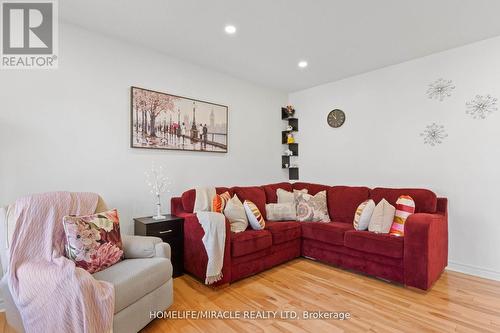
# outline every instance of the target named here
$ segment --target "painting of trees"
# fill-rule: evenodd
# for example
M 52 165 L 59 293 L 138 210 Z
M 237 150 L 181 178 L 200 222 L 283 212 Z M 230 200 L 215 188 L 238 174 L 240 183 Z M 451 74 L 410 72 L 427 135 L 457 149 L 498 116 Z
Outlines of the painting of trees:
M 223 105 L 168 94 L 135 87 L 131 87 L 131 148 L 138 148 L 167 149 L 180 150 L 222 152 L 227 152 L 228 132 L 227 134 L 228 107 Z
M 134 125 L 136 133 L 140 132 L 143 137 L 149 137 L 153 139 L 157 137 L 156 132 L 157 125 L 156 122 L 158 118 L 162 113 L 166 113 L 169 111 L 173 111 L 174 105 L 174 101 L 178 98 L 171 95 L 157 93 L 152 91 L 141 89 L 133 89 L 132 95 L 133 97 L 132 108 L 135 113 L 135 123 Z

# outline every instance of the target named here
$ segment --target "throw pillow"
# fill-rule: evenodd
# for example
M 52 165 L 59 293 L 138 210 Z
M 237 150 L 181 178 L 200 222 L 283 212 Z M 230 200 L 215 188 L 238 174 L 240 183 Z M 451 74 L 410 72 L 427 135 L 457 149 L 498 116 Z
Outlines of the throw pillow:
M 327 222 L 331 221 L 330 220 L 327 209 L 326 190 L 319 192 L 313 196 L 309 194 L 301 192 L 297 194 L 297 220 L 300 221 Z
M 396 236 L 404 236 L 404 227 L 406 220 L 409 216 L 415 212 L 415 203 L 411 196 L 405 195 L 401 195 L 396 202 L 396 210 L 393 222 L 390 230 L 390 234 Z
M 266 212 L 267 220 L 272 221 L 296 220 L 296 207 L 294 203 L 286 203 L 266 204 Z
M 308 189 L 298 190 L 293 190 L 293 192 L 289 192 L 280 188 L 276 190 L 277 198 L 277 203 L 292 203 L 296 202 L 295 198 L 297 193 L 308 193 Z
M 216 212 L 221 213 L 223 212 L 227 201 L 231 199 L 230 195 L 227 191 L 219 195 L 220 194 L 215 195 L 212 202 L 212 212 Z
M 122 243 L 120 233 L 119 219 L 117 210 L 113 209 L 105 212 L 84 216 L 65 216 L 63 219 L 63 224 L 66 237 L 66 256 L 75 262 L 76 266 L 85 269 L 90 273 L 94 273 L 102 270 L 120 261 L 123 257 Z
M 354 219 L 353 224 L 355 230 L 367 230 L 374 210 L 375 208 L 375 202 L 371 199 L 369 199 L 360 204 L 356 210 Z
M 232 232 L 240 232 L 245 231 L 248 225 L 248 221 L 243 204 L 242 204 L 236 194 L 231 199 L 227 201 L 224 210 L 224 214 L 229 221 Z
M 245 200 L 243 206 L 244 204 L 245 211 L 249 222 L 252 229 L 256 230 L 260 230 L 264 229 L 265 225 L 265 221 L 260 212 L 258 208 L 252 201 L 246 200 Z
M 370 220 L 368 229 L 370 232 L 381 233 L 389 233 L 394 218 L 395 212 L 395 207 L 390 204 L 389 202 L 384 199 L 382 199 L 376 206 L 374 210 Z

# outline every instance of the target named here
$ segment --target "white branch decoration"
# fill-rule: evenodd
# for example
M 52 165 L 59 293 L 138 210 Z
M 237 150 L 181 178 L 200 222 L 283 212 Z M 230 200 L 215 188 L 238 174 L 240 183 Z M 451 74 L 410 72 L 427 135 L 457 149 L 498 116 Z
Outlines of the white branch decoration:
M 168 177 L 164 175 L 163 169 L 162 165 L 158 168 L 155 167 L 154 163 L 152 163 L 152 167 L 150 172 L 145 172 L 146 179 L 146 183 L 150 188 L 150 192 L 155 196 L 157 201 L 156 204 L 156 215 L 152 217 L 157 220 L 166 218 L 161 214 L 161 195 L 166 192 L 170 192 L 169 185 L 170 187 L 171 183 Z

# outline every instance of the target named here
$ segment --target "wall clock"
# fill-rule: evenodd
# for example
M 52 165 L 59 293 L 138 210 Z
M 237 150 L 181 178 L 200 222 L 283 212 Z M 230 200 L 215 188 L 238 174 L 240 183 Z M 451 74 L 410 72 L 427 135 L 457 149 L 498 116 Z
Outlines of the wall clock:
M 344 124 L 345 120 L 345 114 L 342 110 L 338 109 L 334 109 L 328 114 L 327 121 L 330 127 L 336 128 L 340 127 Z

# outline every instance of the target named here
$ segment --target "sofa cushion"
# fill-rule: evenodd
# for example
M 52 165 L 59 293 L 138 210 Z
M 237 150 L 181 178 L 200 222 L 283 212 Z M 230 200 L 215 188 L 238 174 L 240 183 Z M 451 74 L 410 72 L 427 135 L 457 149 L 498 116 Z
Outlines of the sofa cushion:
M 357 207 L 363 202 L 370 198 L 370 189 L 366 187 L 335 186 L 334 186 L 328 188 L 327 192 L 328 208 L 330 217 L 332 221 L 348 223 L 352 224 Z
M 360 251 L 395 258 L 403 258 L 403 244 L 404 238 L 390 235 L 388 234 L 377 234 L 367 231 L 359 231 L 354 230 L 345 232 L 345 246 Z
M 402 195 L 408 195 L 412 197 L 415 203 L 415 213 L 435 213 L 437 205 L 437 198 L 435 193 L 429 190 L 425 189 L 404 188 L 400 189 L 388 188 L 376 188 L 370 191 L 370 197 L 377 203 L 384 198 L 392 205 L 395 206 L 398 198 Z
M 246 230 L 248 226 L 248 219 L 243 204 L 237 196 L 238 195 L 234 195 L 226 204 L 224 211 L 224 214 L 230 224 L 230 230 L 237 233 L 242 232 Z
M 297 211 L 297 220 L 304 222 L 329 222 L 330 218 L 328 214 L 327 201 L 326 191 L 319 191 L 316 195 L 312 195 L 296 191 L 295 190 L 296 195 Z
M 188 213 L 192 213 L 194 209 L 195 200 L 196 196 L 196 191 L 195 189 L 191 189 L 187 191 L 186 191 L 181 195 L 181 199 L 184 211 Z M 216 192 L 217 194 L 221 194 L 227 191 L 228 191 L 232 198 L 233 194 L 232 190 L 226 187 L 216 187 Z
M 223 213 L 227 202 L 231 200 L 231 196 L 228 191 L 224 192 L 225 193 L 215 195 L 212 201 L 211 210 L 212 212 Z
M 389 233 L 395 214 L 395 207 L 393 206 L 384 199 L 382 199 L 376 206 L 373 212 L 369 223 L 368 230 L 371 232 L 386 234 Z
M 254 230 L 263 230 L 265 226 L 265 221 L 261 213 L 258 208 L 253 202 L 249 200 L 245 200 L 243 204 L 246 215 L 250 225 Z
M 301 182 L 297 182 L 292 184 L 293 189 L 297 190 L 306 189 L 308 190 L 308 194 L 314 195 L 321 191 L 326 190 L 330 187 L 326 185 L 325 185 L 310 183 Z
M 368 230 L 369 223 L 371 219 L 371 217 L 376 206 L 373 200 L 372 199 L 368 199 L 359 205 L 355 213 L 355 215 L 353 223 L 354 229 L 359 230 Z
M 106 269 L 92 275 L 98 280 L 110 282 L 114 285 L 115 293 L 115 304 L 114 313 L 117 313 L 140 299 L 149 293 L 155 290 L 170 280 L 172 276 L 172 266 L 170 260 L 163 258 L 143 258 L 139 259 L 130 259 L 124 260 Z
M 319 222 L 304 222 L 301 224 L 302 230 L 302 234 L 303 238 L 319 241 L 326 243 L 337 245 L 344 245 L 344 234 L 348 231 L 353 230 L 352 224 L 336 222 L 323 223 Z
M 272 239 L 273 245 L 279 244 L 296 239 L 301 238 L 301 223 L 294 221 L 272 222 L 267 221 L 266 226 L 266 230 L 270 231 L 272 235 Z
M 77 267 L 87 270 L 90 273 L 95 273 L 111 266 L 123 259 L 124 255 L 121 237 L 118 212 L 115 208 L 109 211 L 83 216 L 64 216 L 63 223 L 66 245 L 66 257 L 74 262 Z
M 265 212 L 266 196 L 265 192 L 262 187 L 254 186 L 249 187 L 234 187 L 233 190 L 234 192 L 243 203 L 246 200 L 252 201 L 257 207 L 261 213 L 265 220 L 266 218 Z
M 404 236 L 404 226 L 408 217 L 415 212 L 415 204 L 413 200 L 410 196 L 403 195 L 398 198 L 396 205 L 396 210 L 393 222 L 389 234 L 396 236 Z
M 276 191 L 280 188 L 287 191 L 292 192 L 293 190 L 291 183 L 283 182 L 281 183 L 270 184 L 262 186 L 265 192 L 266 196 L 266 203 L 277 203 L 277 196 Z
M 231 254 L 233 257 L 237 257 L 245 255 L 266 249 L 272 245 L 272 237 L 270 232 L 266 230 L 250 230 L 250 229 L 240 233 L 231 233 Z
M 269 221 L 289 221 L 296 220 L 296 208 L 295 203 L 274 203 L 266 204 L 266 214 Z

